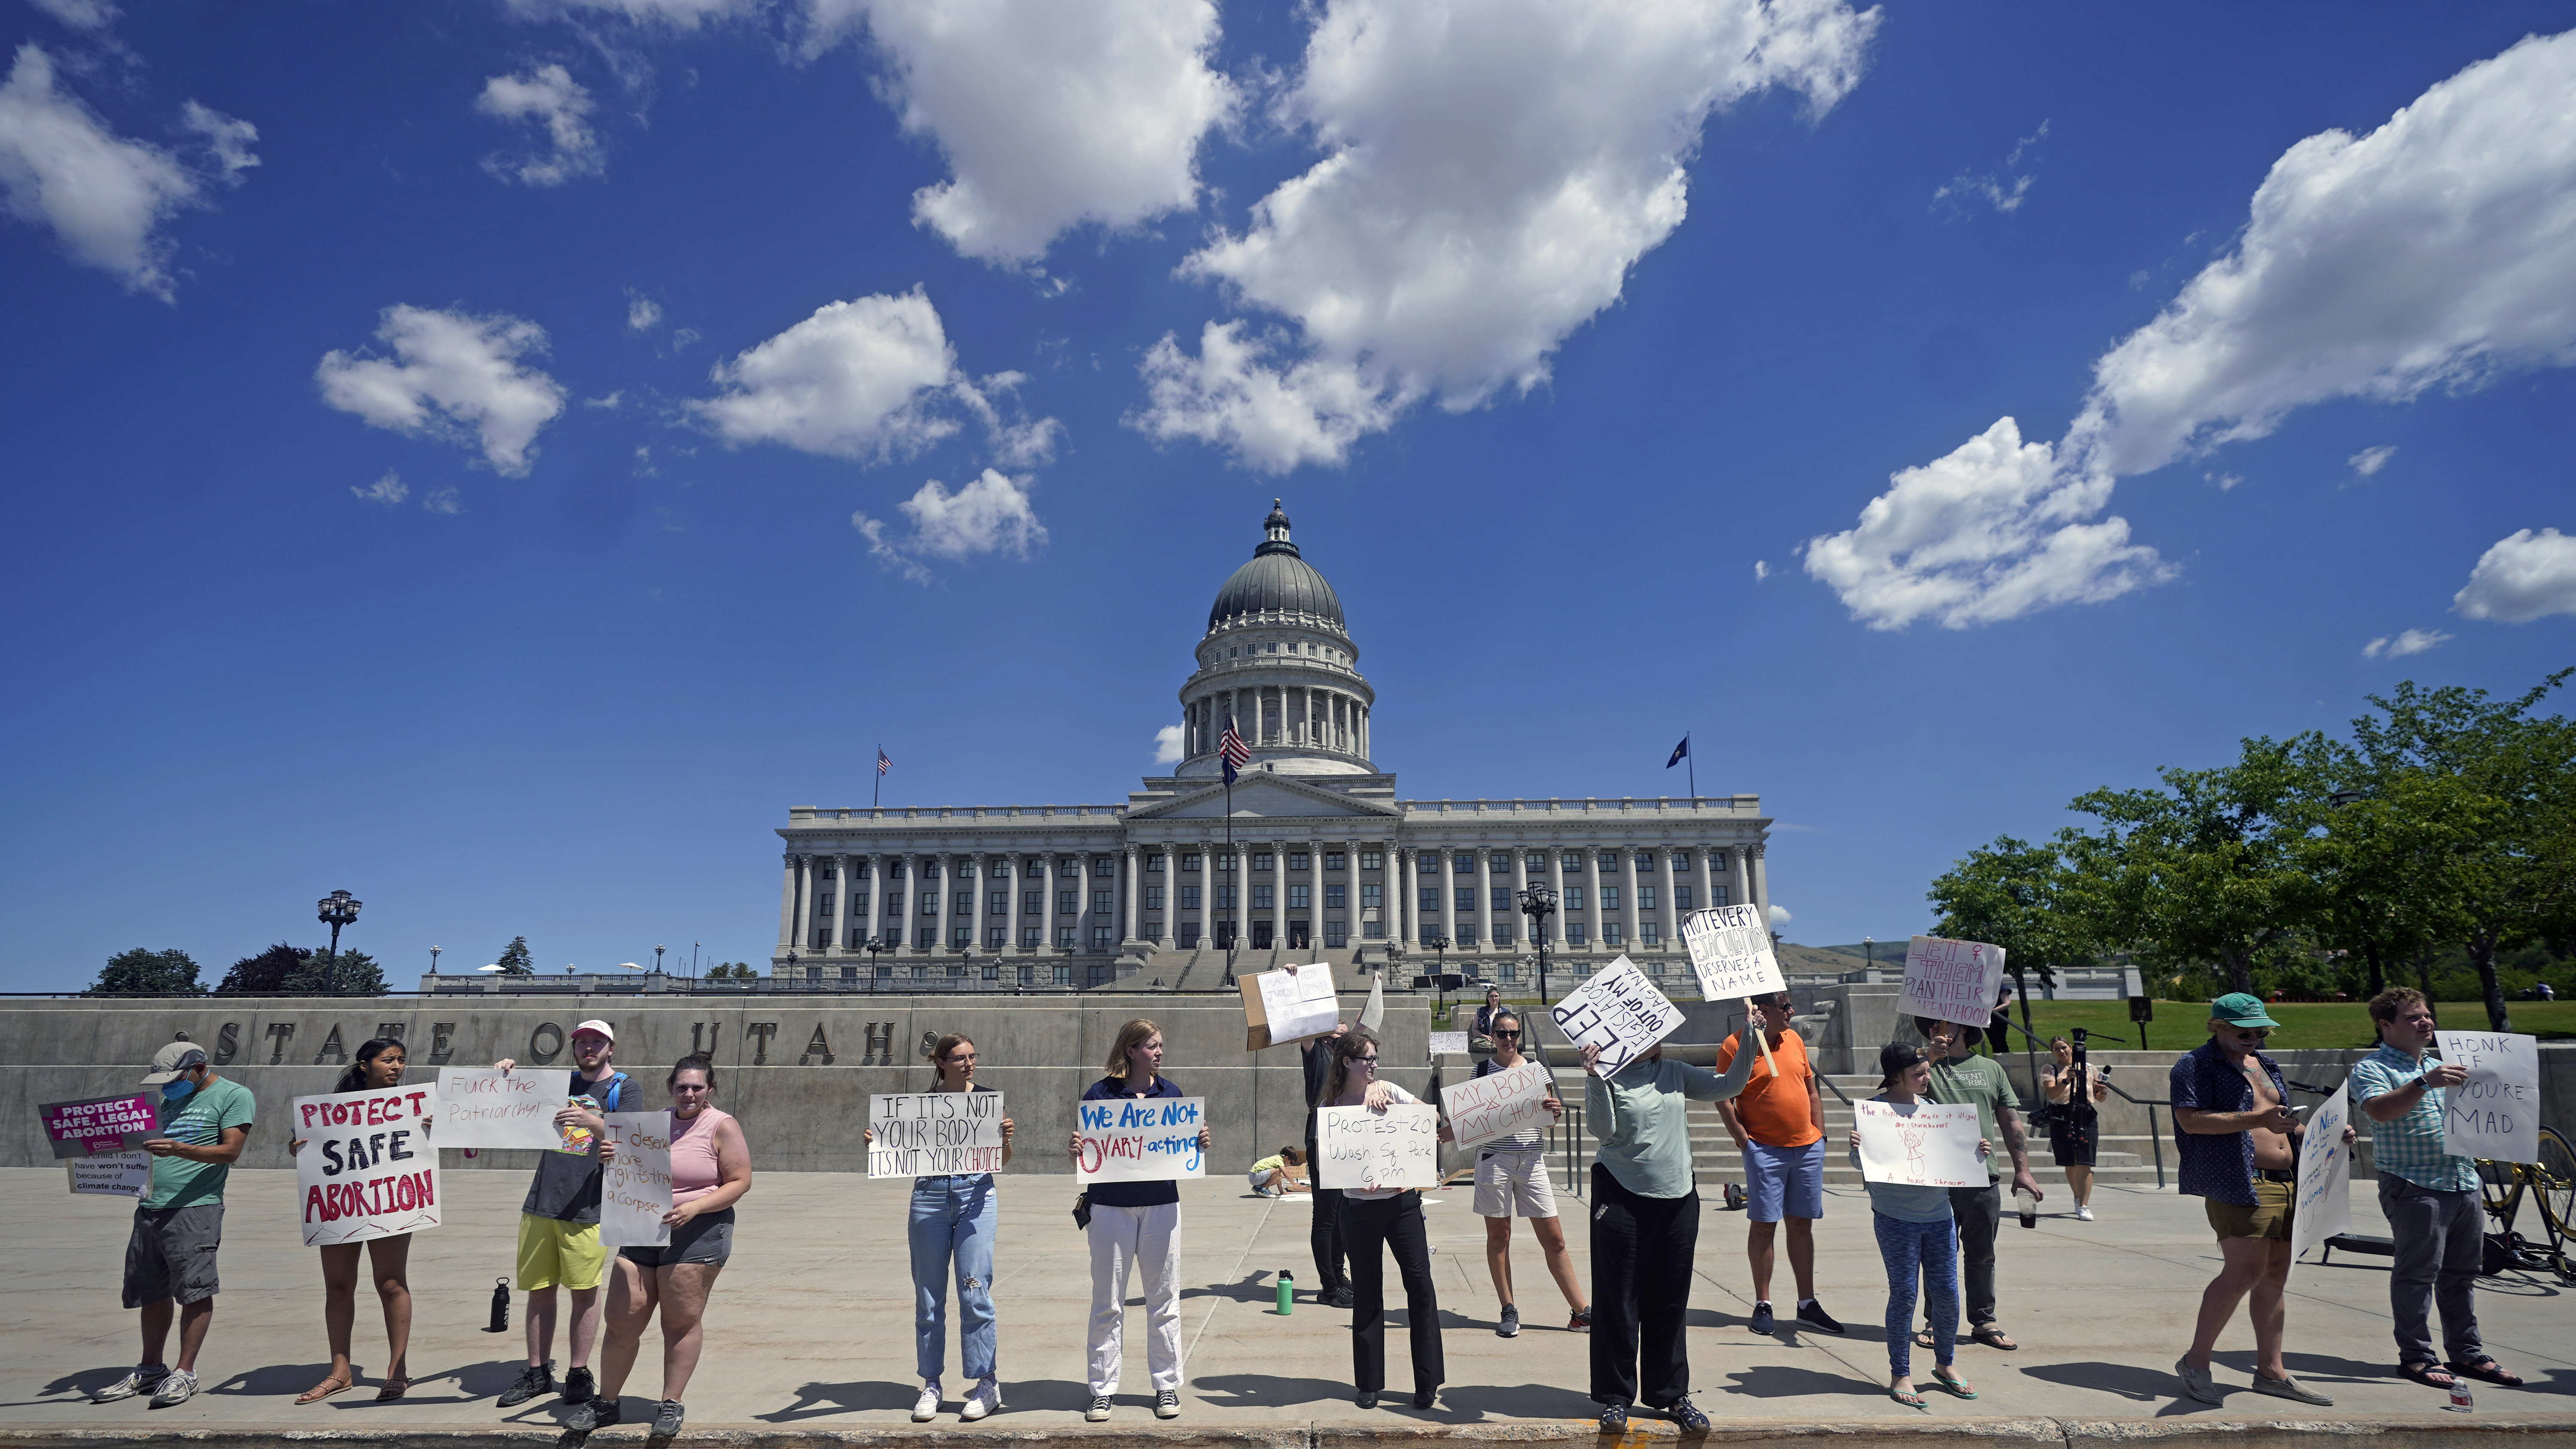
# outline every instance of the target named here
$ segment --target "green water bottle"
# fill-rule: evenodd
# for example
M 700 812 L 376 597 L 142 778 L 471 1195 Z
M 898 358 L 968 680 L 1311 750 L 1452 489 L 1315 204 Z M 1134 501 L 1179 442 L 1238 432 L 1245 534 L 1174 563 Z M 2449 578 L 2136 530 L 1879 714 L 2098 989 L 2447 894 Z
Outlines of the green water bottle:
M 1277 1312 L 1284 1317 L 1293 1313 L 1294 1293 L 1294 1285 L 1293 1274 L 1287 1270 L 1281 1270 L 1276 1287 L 1277 1303 Z

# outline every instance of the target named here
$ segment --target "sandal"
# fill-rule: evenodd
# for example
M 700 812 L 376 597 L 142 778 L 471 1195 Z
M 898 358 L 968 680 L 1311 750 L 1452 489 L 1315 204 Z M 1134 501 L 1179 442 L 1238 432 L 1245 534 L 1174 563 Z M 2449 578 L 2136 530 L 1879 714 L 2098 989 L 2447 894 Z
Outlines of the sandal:
M 2453 1361 L 2446 1366 L 2452 1373 L 2503 1386 L 2520 1386 L 2525 1382 L 2522 1378 L 2504 1369 L 2493 1358 L 2484 1358 L 2474 1361 Z
M 1931 1373 L 1933 1386 L 1962 1400 L 1974 1400 L 1979 1396 L 1965 1381 L 1957 1378 L 1952 1373 L 1937 1367 Z
M 1971 1335 L 1971 1341 L 2003 1351 L 2016 1351 L 2019 1345 L 1992 1323 L 1976 1326 Z
M 1916 1346 L 1928 1350 L 1936 1349 L 1936 1341 L 1932 1330 L 1928 1327 L 1916 1330 L 1912 1340 Z
M 1890 1385 L 1888 1392 L 1890 1398 L 1901 1405 L 1918 1409 L 1926 1409 L 1928 1406 L 1920 1394 L 1907 1390 L 1900 1390 Z
M 355 1375 L 354 1368 L 348 1378 L 333 1374 L 296 1398 L 295 1404 L 306 1405 L 321 1401 L 351 1388 Z
M 405 1376 L 389 1376 L 382 1383 L 376 1398 L 377 1403 L 398 1400 L 405 1396 L 411 1381 Z
M 2425 1386 L 2439 1390 L 2448 1391 L 2457 1387 L 2457 1382 L 2448 1371 L 2429 1361 L 2407 1364 L 2402 1364 L 2397 1368 L 2400 1375 Z

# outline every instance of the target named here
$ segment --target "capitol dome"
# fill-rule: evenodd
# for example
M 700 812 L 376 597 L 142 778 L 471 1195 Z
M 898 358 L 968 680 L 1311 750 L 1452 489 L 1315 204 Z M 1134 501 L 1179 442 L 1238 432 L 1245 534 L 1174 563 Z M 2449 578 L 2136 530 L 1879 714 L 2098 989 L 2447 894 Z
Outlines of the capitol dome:
M 1374 691 L 1358 671 L 1358 652 L 1336 592 L 1317 570 L 1301 558 L 1280 500 L 1275 499 L 1252 557 L 1225 580 L 1209 612 L 1206 632 L 1193 648 L 1196 668 L 1182 686 L 1179 778 L 1222 773 L 1217 753 L 1229 722 L 1240 731 L 1251 770 L 1317 776 L 1374 774 L 1367 743 Z
M 1301 557 L 1298 547 L 1289 537 L 1289 520 L 1277 499 L 1265 523 L 1266 540 L 1255 547 L 1254 557 L 1237 569 L 1220 588 L 1209 613 L 1208 626 L 1212 632 L 1230 620 L 1266 614 L 1307 615 L 1330 623 L 1338 631 L 1346 628 L 1342 605 L 1328 581 Z

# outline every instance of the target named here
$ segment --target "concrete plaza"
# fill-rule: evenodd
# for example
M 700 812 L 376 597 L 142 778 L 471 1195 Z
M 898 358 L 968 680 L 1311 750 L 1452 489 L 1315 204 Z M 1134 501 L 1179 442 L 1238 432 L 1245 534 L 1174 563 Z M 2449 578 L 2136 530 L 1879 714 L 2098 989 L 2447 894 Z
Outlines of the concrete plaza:
M 1088 1255 L 1069 1217 L 1071 1178 L 1007 1180 L 996 1274 L 1005 1408 L 981 1425 L 959 1428 L 954 1401 L 966 1387 L 949 1346 L 950 1407 L 933 1426 L 908 1423 L 916 1386 L 902 1183 L 828 1174 L 765 1173 L 744 1202 L 734 1256 L 714 1295 L 685 1437 L 802 1442 L 992 1438 L 1320 1444 L 1324 1439 L 1591 1439 L 1586 1338 L 1563 1331 L 1564 1311 L 1525 1229 L 1516 1234 L 1515 1274 L 1529 1329 L 1517 1340 L 1498 1339 L 1478 1220 L 1462 1187 L 1428 1195 L 1449 1377 L 1439 1407 L 1416 1413 L 1400 1391 L 1375 1412 L 1352 1404 L 1346 1316 L 1303 1302 L 1285 1319 L 1272 1308 L 1277 1270 L 1310 1278 L 1307 1203 L 1250 1198 L 1235 1177 L 1184 1184 L 1184 1415 L 1168 1425 L 1152 1419 L 1139 1306 L 1131 1307 L 1127 1377 L 1110 1426 L 1083 1424 Z M 2064 1184 L 2046 1172 L 2050 1212 L 2032 1232 L 2005 1221 L 2002 1323 L 2023 1345 L 2014 1354 L 1963 1345 L 1958 1359 L 1982 1398 L 1906 1410 L 1884 1395 L 1883 1279 L 1859 1189 L 1833 1188 L 1818 1232 L 1820 1297 L 1850 1333 L 1752 1335 L 1742 1214 L 1708 1210 L 1702 1225 L 1689 1345 L 1697 1400 L 1734 1443 L 1803 1437 L 1913 1438 L 1928 1429 L 2002 1440 L 2157 1437 L 2157 1428 L 2261 1434 L 2300 1426 L 2402 1438 L 2576 1438 L 2576 1295 L 2526 1274 L 2481 1280 L 2480 1314 L 2491 1351 L 2530 1382 L 2518 1390 L 2478 1385 L 2475 1416 L 2438 1415 L 2444 1396 L 2392 1376 L 2384 1258 L 2299 1267 L 2289 1313 L 2289 1366 L 2337 1404 L 2314 1410 L 2250 1392 L 2251 1337 L 2239 1318 L 2218 1353 L 2223 1408 L 2182 1400 L 2171 1370 L 2216 1257 L 2198 1201 L 2146 1190 L 2103 1189 L 2093 1224 L 2057 1215 Z M 307 1434 L 447 1442 L 552 1439 L 564 1407 L 551 1397 L 507 1412 L 492 1403 L 522 1360 L 520 1296 L 506 1337 L 483 1334 L 492 1286 L 511 1269 L 520 1180 L 492 1172 L 446 1174 L 446 1225 L 414 1241 L 412 1394 L 396 1404 L 372 1401 L 384 1343 L 371 1292 L 361 1287 L 356 1345 L 363 1387 L 309 1408 L 291 1401 L 325 1372 L 318 1268 L 293 1226 L 291 1173 L 236 1171 L 221 1262 L 224 1286 L 195 1401 L 167 1411 L 83 1399 L 135 1359 L 135 1317 L 116 1302 L 129 1210 L 115 1199 L 66 1197 L 60 1170 L 0 1169 L 0 1199 L 14 1228 L 0 1278 L 11 1311 L 0 1333 L 0 1445 L 192 1437 L 245 1445 Z M 623 1425 L 604 1437 L 639 1437 L 659 1387 L 658 1334 L 649 1330 Z M 1389 1331 L 1389 1384 L 1409 1385 L 1404 1333 Z M 2366 1186 L 2353 1195 L 2357 1231 L 2380 1229 Z M 1571 1246 L 1585 1247 L 1580 1211 L 1569 1201 Z M 1792 1297 L 1784 1259 L 1776 1292 Z

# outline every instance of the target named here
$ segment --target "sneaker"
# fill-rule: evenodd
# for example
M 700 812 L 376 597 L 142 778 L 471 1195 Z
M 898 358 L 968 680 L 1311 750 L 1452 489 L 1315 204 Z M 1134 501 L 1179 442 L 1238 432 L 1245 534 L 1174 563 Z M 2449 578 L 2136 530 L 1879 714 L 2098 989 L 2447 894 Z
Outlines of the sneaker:
M 1155 1409 L 1156 1416 L 1161 1419 L 1170 1419 L 1178 1417 L 1181 1411 L 1180 1401 L 1176 1391 L 1169 1389 L 1158 1392 Z
M 1355 1291 L 1346 1284 L 1330 1290 L 1318 1300 L 1322 1307 L 1343 1310 L 1353 1310 L 1356 1305 Z
M 198 1388 L 198 1379 L 192 1371 L 174 1370 L 162 1378 L 150 1401 L 150 1407 L 156 1409 L 179 1405 L 193 1397 Z
M 1674 1403 L 1667 1412 L 1669 1418 L 1686 1434 L 1704 1435 L 1709 1431 L 1710 1421 L 1704 1412 L 1697 1409 L 1686 1395 Z
M 1604 1407 L 1599 1416 L 1599 1429 L 1602 1434 L 1609 1435 L 1624 1434 L 1628 1428 L 1629 1410 L 1625 1403 L 1613 1403 Z
M 551 1360 L 545 1364 L 526 1366 L 516 1380 L 497 1398 L 497 1406 L 511 1408 L 554 1390 L 555 1386 L 551 1371 Z
M 1750 1331 L 1759 1334 L 1773 1334 L 1775 1327 L 1775 1317 L 1772 1305 L 1766 1301 L 1759 1301 L 1754 1307 L 1749 1325 Z
M 938 1379 L 925 1380 L 911 1414 L 912 1422 L 921 1423 L 933 1421 L 938 1411 L 942 1398 L 942 1386 Z
M 1806 1300 L 1797 1310 L 1797 1321 L 1802 1324 L 1830 1334 L 1841 1335 L 1846 1332 L 1845 1327 L 1825 1311 L 1818 1300 Z
M 681 1428 L 686 1416 L 685 1406 L 679 1401 L 666 1399 L 659 1402 L 649 1433 L 654 1436 L 666 1438 L 675 1437 Z
M 1356 1392 L 1354 1400 L 1356 1407 L 1365 1410 L 1373 1410 L 1378 1407 L 1380 1395 L 1378 1391 L 1364 1391 Z
M 2186 1358 L 2176 1360 L 2175 1371 L 2182 1381 L 2187 1396 L 2201 1403 L 2216 1405 L 2223 1403 L 2223 1397 L 2214 1385 L 2209 1368 L 2205 1366 L 2194 1368 Z
M 165 1366 L 157 1365 L 136 1366 L 121 1379 L 94 1392 L 91 1396 L 93 1402 L 106 1403 L 153 1392 L 170 1372 Z
M 2301 1384 L 2294 1377 L 2270 1378 L 2257 1371 L 2252 1377 L 2252 1386 L 2257 1392 L 2316 1406 L 2333 1406 L 2332 1398 Z M 160 1402 L 156 1395 L 156 1405 Z
M 576 1405 L 566 1416 L 563 1422 L 565 1429 L 578 1434 L 621 1423 L 621 1416 L 618 1401 L 614 1398 L 595 1395 Z
M 1521 1318 L 1515 1305 L 1505 1304 L 1502 1309 L 1499 1323 L 1495 1330 L 1497 1336 L 1508 1339 L 1518 1337 L 1522 1329 Z
M 997 1376 L 988 1375 L 978 1381 L 966 1399 L 961 1414 L 961 1419 L 966 1422 L 978 1421 L 1002 1405 Z
M 1436 1407 L 1438 1389 L 1419 1389 L 1413 1396 L 1411 1405 L 1418 1410 L 1428 1411 Z
M 1093 1398 L 1085 1415 L 1086 1421 L 1095 1423 L 1107 1421 L 1111 1417 L 1112 1401 L 1108 1396 L 1098 1396 Z
M 589 1402 L 595 1396 L 595 1381 L 592 1371 L 588 1367 L 576 1366 L 567 1371 L 561 1392 L 561 1398 L 565 1403 L 578 1404 Z
M 1574 1310 L 1567 1327 L 1569 1332 L 1582 1333 L 1591 1333 L 1594 1320 L 1592 1307 L 1588 1305 L 1580 1309 Z
M 2077 1221 L 2088 1222 L 2094 1221 L 2094 1214 L 2088 1205 L 2078 1204 L 2074 1215 Z

